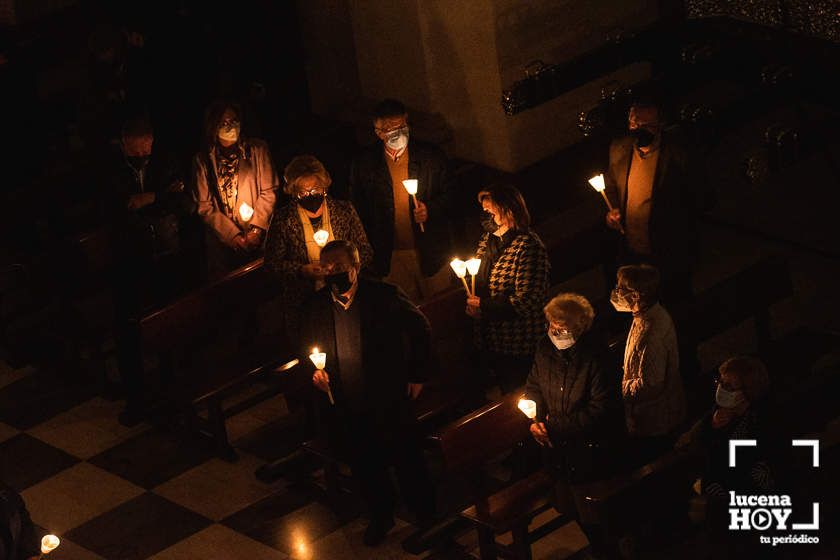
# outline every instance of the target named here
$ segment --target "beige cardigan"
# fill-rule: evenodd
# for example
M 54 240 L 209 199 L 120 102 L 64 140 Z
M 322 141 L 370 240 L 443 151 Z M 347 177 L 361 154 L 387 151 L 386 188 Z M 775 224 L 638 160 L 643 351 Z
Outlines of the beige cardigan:
M 247 139 L 242 142 L 244 155 L 239 165 L 238 191 L 237 196 L 236 209 L 244 202 L 255 209 L 249 224 L 267 230 L 271 219 L 279 180 L 271 162 L 270 152 L 266 143 L 257 139 Z M 194 172 L 196 187 L 197 210 L 203 221 L 225 245 L 231 246 L 235 237 L 242 231 L 238 223 L 228 217 L 219 204 L 215 191 L 210 189 L 208 177 L 215 179 L 216 160 L 214 150 L 209 152 L 197 154 L 194 159 Z M 208 173 L 207 162 L 213 166 L 212 172 Z

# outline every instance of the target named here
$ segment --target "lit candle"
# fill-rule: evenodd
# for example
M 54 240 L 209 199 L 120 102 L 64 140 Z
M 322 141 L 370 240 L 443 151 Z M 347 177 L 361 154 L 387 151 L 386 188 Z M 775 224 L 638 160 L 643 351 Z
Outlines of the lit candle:
M 608 208 L 608 210 L 612 211 L 613 207 L 606 194 L 605 189 L 605 182 L 603 174 L 598 174 L 600 175 L 595 176 L 588 180 L 590 184 L 595 190 L 601 194 Z M 623 227 L 619 227 L 622 234 L 624 233 Z
M 518 407 L 528 418 L 534 422 L 536 422 L 536 405 L 535 401 L 521 398 L 518 403 Z
M 239 210 L 239 214 L 243 224 L 247 226 L 248 222 L 252 219 L 254 213 L 254 209 L 250 205 L 245 202 L 243 202 L 240 206 Z
M 41 541 L 41 552 L 42 556 L 50 553 L 60 545 L 60 539 L 55 535 L 50 534 L 44 536 Z
M 418 179 L 407 179 L 403 180 L 403 184 L 406 190 L 411 197 L 414 202 L 415 208 L 417 205 L 417 201 L 416 196 L 418 189 Z M 421 232 L 424 232 L 424 224 L 420 223 L 419 225 Z
M 471 291 L 474 296 L 476 292 L 475 283 L 475 277 L 478 272 L 482 260 L 477 258 L 473 258 L 466 261 L 466 267 L 468 271 L 471 276 Z
M 317 347 L 314 347 L 309 357 L 312 362 L 318 370 L 324 370 L 326 362 L 326 353 L 320 352 Z M 331 390 L 328 385 L 327 394 L 330 402 L 333 406 L 335 404 L 333 396 Z
M 327 243 L 329 237 L 329 233 L 321 228 L 320 230 L 314 232 L 313 236 L 314 240 L 318 247 L 323 248 Z
M 450 265 L 453 270 L 458 278 L 462 280 L 467 295 L 471 295 L 469 287 L 465 279 L 467 272 L 467 263 L 455 257 L 450 263 Z

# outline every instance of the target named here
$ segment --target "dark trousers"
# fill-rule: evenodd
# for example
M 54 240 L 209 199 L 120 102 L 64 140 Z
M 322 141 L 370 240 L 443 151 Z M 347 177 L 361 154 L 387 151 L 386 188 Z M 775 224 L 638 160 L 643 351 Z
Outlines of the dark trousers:
M 339 414 L 334 419 L 332 430 L 334 436 L 340 437 L 342 441 L 336 443 L 343 448 L 350 463 L 353 476 L 357 482 L 372 519 L 387 520 L 393 517 L 396 500 L 395 493 L 389 474 L 389 467 L 394 466 L 400 491 L 410 511 L 415 514 L 420 525 L 433 519 L 435 508 L 434 492 L 422 450 L 421 441 L 416 422 L 411 418 L 397 413 L 391 417 L 392 422 L 377 421 L 362 414 Z

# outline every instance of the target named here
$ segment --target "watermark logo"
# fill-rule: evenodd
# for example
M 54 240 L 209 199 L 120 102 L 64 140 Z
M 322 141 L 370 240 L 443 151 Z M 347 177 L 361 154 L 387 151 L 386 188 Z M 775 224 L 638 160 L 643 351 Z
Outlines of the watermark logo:
M 742 495 L 729 490 L 729 531 L 765 531 L 769 530 L 782 531 L 819 531 L 819 502 L 811 503 L 810 522 L 793 521 L 793 505 L 790 496 L 785 494 L 770 494 Z M 806 534 L 786 534 L 788 535 L 760 536 L 761 542 L 775 546 L 779 544 L 802 543 L 814 544 L 819 542 L 819 537 Z M 737 450 L 741 447 L 757 447 L 757 440 L 738 439 L 729 441 L 729 468 L 737 467 Z M 794 439 L 792 443 L 792 447 L 812 447 L 812 468 L 819 468 L 819 441 Z

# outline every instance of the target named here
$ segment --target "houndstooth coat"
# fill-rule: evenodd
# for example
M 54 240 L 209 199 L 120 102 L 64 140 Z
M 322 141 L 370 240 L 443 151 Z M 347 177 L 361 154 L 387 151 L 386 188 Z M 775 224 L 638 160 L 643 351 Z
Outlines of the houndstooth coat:
M 505 294 L 518 315 L 514 320 L 476 320 L 476 343 L 479 348 L 507 355 L 533 355 L 538 341 L 546 334 L 546 324 L 543 311 L 549 286 L 549 264 L 546 250 L 542 242 L 535 232 L 529 230 L 518 234 L 497 259 L 488 275 L 488 289 L 491 297 Z M 476 256 L 482 258 L 486 251 L 489 233 L 485 233 L 479 243 Z

